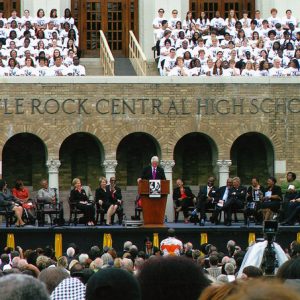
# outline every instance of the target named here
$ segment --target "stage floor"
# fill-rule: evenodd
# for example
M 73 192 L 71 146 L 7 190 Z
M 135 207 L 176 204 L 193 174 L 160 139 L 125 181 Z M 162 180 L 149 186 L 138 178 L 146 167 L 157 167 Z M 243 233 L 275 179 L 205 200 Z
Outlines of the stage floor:
M 125 227 L 120 225 L 106 226 L 93 226 L 93 227 L 81 225 L 73 226 L 55 226 L 51 227 L 46 225 L 44 227 L 26 226 L 22 228 L 18 228 L 14 226 L 6 228 L 5 224 L 1 224 L 0 231 L 0 247 L 3 248 L 6 244 L 7 233 L 14 233 L 15 245 L 18 245 L 25 249 L 30 248 L 44 247 L 49 245 L 54 247 L 55 234 L 62 233 L 63 249 L 65 251 L 69 243 L 76 243 L 82 251 L 88 251 L 90 247 L 94 245 L 103 246 L 103 234 L 110 233 L 112 237 L 113 246 L 118 252 L 123 250 L 123 245 L 125 241 L 130 240 L 142 250 L 145 238 L 148 237 L 152 238 L 154 233 L 158 233 L 159 241 L 167 237 L 167 228 L 174 228 L 176 231 L 176 236 L 185 243 L 192 242 L 195 249 L 199 249 L 201 236 L 202 233 L 206 233 L 208 238 L 208 242 L 217 246 L 220 251 L 226 252 L 226 244 L 228 240 L 233 239 L 244 249 L 248 246 L 249 233 L 255 233 L 256 238 L 263 238 L 262 226 L 252 224 L 248 227 L 244 226 L 243 223 L 233 223 L 232 226 L 216 225 L 207 222 L 205 226 L 201 226 L 192 224 L 178 223 L 166 223 L 164 227 L 157 228 L 141 227 Z M 290 242 L 297 239 L 297 234 L 300 230 L 300 226 L 279 226 L 276 240 L 283 248 L 287 248 Z

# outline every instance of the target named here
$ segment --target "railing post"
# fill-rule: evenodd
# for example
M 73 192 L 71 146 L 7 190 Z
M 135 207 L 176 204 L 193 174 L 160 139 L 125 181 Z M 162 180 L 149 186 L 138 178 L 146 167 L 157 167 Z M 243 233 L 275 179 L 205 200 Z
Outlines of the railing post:
M 129 57 L 132 64 L 138 76 L 146 76 L 147 74 L 147 61 L 145 55 L 142 50 L 133 32 L 130 29 L 129 34 Z
M 103 31 L 101 29 L 100 32 L 100 60 L 104 70 L 104 75 L 107 76 L 114 76 L 114 61 L 115 61 L 110 49 Z

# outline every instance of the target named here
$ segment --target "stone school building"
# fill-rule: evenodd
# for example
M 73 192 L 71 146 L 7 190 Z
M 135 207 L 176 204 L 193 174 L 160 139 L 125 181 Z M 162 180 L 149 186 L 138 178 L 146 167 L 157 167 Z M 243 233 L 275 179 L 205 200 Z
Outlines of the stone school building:
M 300 175 L 299 153 L 300 125 L 300 86 L 297 78 L 198 78 L 123 77 L 107 78 L 101 77 L 67 78 L 1 78 L 0 114 L 1 118 L 0 131 L 1 176 L 6 179 L 11 188 L 18 177 L 34 190 L 38 190 L 40 179 L 49 177 L 51 187 L 57 187 L 61 191 L 69 192 L 73 177 L 79 177 L 95 191 L 100 176 L 110 177 L 116 175 L 120 186 L 124 189 L 137 185 L 136 180 L 153 155 L 158 155 L 169 179 L 175 183 L 176 178 L 183 178 L 186 184 L 193 186 L 206 184 L 208 176 L 212 175 L 216 177 L 220 185 L 224 185 L 228 176 L 240 176 L 243 184 L 248 185 L 252 176 L 257 176 L 263 185 L 269 175 L 284 179 L 287 171 L 293 171 Z M 173 204 L 169 201 L 169 210 Z

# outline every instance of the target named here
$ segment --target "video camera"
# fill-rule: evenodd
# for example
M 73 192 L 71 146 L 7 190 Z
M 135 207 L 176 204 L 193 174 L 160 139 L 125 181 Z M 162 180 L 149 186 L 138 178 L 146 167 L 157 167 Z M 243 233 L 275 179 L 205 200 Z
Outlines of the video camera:
M 263 228 L 263 233 L 266 237 L 268 241 L 268 242 L 272 242 L 278 231 L 278 222 L 276 221 L 264 221 Z
M 263 232 L 268 243 L 265 249 L 262 263 L 261 267 L 263 270 L 265 275 L 270 276 L 274 276 L 275 270 L 275 269 L 278 265 L 278 263 L 276 257 L 276 253 L 273 242 L 276 235 L 278 231 L 278 222 L 276 221 L 264 221 L 263 230 Z

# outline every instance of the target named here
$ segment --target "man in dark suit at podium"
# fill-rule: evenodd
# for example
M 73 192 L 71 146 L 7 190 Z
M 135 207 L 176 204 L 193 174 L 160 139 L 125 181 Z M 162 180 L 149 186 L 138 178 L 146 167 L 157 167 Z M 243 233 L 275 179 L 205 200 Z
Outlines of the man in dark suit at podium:
M 148 180 L 153 179 L 162 180 L 166 180 L 166 175 L 165 177 L 164 169 L 158 166 L 159 162 L 159 158 L 157 156 L 153 156 L 151 159 L 151 165 L 144 168 L 142 172 L 141 178 L 138 179 L 138 181 L 142 179 Z

